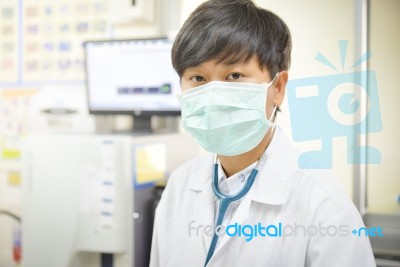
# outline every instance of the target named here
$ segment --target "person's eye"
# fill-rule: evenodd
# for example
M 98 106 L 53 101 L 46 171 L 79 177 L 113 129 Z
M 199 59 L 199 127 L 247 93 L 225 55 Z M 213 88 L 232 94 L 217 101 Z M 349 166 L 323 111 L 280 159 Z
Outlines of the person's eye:
M 243 76 L 239 73 L 232 73 L 227 76 L 227 80 L 236 80 L 241 78 Z
M 196 76 L 192 76 L 190 79 L 191 81 L 196 82 L 201 82 L 205 81 L 205 78 L 199 75 L 194 75 Z

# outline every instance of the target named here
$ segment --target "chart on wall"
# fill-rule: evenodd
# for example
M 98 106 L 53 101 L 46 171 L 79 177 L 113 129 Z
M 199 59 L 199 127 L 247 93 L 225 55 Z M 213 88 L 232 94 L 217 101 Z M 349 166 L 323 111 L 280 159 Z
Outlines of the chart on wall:
M 0 0 L 0 83 L 11 83 L 65 81 L 82 81 L 84 77 L 84 63 L 83 42 L 88 40 L 109 39 L 111 35 L 110 10 L 111 0 L 61 0 L 55 1 L 47 0 Z

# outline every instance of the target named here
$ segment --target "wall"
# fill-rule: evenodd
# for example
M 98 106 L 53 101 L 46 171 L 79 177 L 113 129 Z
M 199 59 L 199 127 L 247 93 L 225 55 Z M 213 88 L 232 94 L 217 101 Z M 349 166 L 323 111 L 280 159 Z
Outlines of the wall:
M 400 68 L 400 19 L 399 15 L 400 9 L 400 1 L 394 0 L 384 0 L 382 1 L 372 0 L 370 11 L 370 48 L 373 53 L 373 56 L 370 61 L 370 69 L 376 71 L 380 97 L 383 131 L 379 134 L 369 135 L 369 143 L 377 144 L 382 154 L 382 162 L 378 165 L 368 165 L 367 173 L 368 177 L 368 205 L 371 212 L 376 213 L 395 213 L 400 214 L 400 203 L 396 199 L 400 194 L 400 170 L 399 166 L 400 132 L 400 125 L 398 115 L 400 112 L 399 100 L 400 102 L 400 85 L 398 81 L 398 76 Z

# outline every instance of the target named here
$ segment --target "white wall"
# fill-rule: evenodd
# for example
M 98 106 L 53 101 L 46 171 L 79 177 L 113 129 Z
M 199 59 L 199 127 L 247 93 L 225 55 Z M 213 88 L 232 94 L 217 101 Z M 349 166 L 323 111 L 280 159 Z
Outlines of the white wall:
M 368 204 L 371 212 L 386 213 L 395 213 L 400 214 L 400 204 L 396 202 L 396 198 L 400 193 L 400 169 L 399 164 L 400 138 L 400 125 L 399 121 L 400 107 L 400 85 L 399 81 L 400 61 L 400 1 L 396 0 L 371 0 L 370 25 L 371 29 L 370 46 L 373 56 L 370 61 L 370 69 L 376 72 L 377 78 L 383 127 L 382 133 L 376 134 L 369 135 L 369 143 L 376 144 L 382 155 L 382 162 L 378 165 L 369 165 L 367 174 L 368 176 Z

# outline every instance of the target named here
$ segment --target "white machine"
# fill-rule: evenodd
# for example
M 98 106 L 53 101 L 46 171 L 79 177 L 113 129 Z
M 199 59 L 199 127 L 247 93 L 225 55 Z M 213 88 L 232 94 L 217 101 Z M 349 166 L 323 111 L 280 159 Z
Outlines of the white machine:
M 172 170 L 185 161 L 198 155 L 202 151 L 189 136 L 180 134 L 145 136 L 141 137 L 121 136 L 46 134 L 33 134 L 25 139 L 23 145 L 23 167 L 22 256 L 23 266 L 34 267 L 50 266 L 55 267 L 93 267 L 103 266 L 124 267 L 133 266 L 138 267 L 145 266 L 149 251 L 139 247 L 150 244 L 150 240 L 134 240 L 141 234 L 141 230 L 135 235 L 136 220 L 143 221 L 143 214 L 135 208 L 135 185 L 151 184 L 151 177 L 157 179 L 168 174 Z M 151 172 L 151 165 L 154 165 L 155 171 Z M 137 172 L 141 167 L 141 173 Z M 140 245 L 135 247 L 135 243 Z

